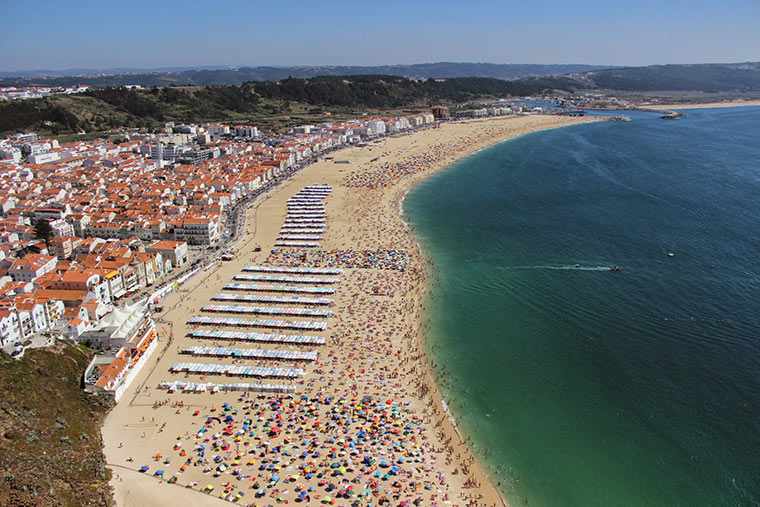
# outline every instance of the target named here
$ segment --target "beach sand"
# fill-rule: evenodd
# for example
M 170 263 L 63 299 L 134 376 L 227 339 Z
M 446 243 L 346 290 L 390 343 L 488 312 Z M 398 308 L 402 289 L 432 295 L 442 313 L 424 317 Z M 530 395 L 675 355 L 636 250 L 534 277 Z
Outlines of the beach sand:
M 118 505 L 143 507 L 174 502 L 197 505 L 221 505 L 219 495 L 245 493 L 236 503 L 262 505 L 297 502 L 298 494 L 307 495 L 306 504 L 315 504 L 329 496 L 334 505 L 379 504 L 384 496 L 392 506 L 416 501 L 421 505 L 504 505 L 503 501 L 445 411 L 426 363 L 422 341 L 425 325 L 422 319 L 427 263 L 399 213 L 399 203 L 407 191 L 424 178 L 461 157 L 495 143 L 528 132 L 594 120 L 553 116 L 520 116 L 452 123 L 335 152 L 331 155 L 350 164 L 324 160 L 314 163 L 254 202 L 247 211 L 246 230 L 236 244 L 235 259 L 198 274 L 166 299 L 158 321 L 159 348 L 107 418 L 102 429 L 106 459 L 114 474 L 112 483 Z M 326 345 L 298 347 L 319 352 L 318 360 L 310 363 L 236 360 L 241 364 L 305 368 L 305 375 L 299 380 L 262 379 L 263 383 L 296 385 L 294 396 L 229 393 L 170 393 L 156 388 L 162 380 L 228 383 L 257 381 L 237 377 L 172 374 L 169 367 L 176 362 L 233 363 L 232 359 L 183 356 L 178 349 L 194 345 L 212 346 L 214 342 L 189 338 L 187 322 L 247 265 L 264 263 L 325 266 L 336 256 L 308 254 L 304 261 L 282 253 L 270 255 L 287 212 L 286 200 L 306 185 L 329 184 L 334 190 L 325 200 L 328 219 L 321 250 L 345 249 L 341 262 L 356 262 L 362 249 L 382 250 L 389 262 L 384 266 L 345 268 L 337 285 L 327 331 L 302 333 L 326 338 Z M 289 346 L 219 341 L 215 344 L 231 347 L 293 349 Z M 234 423 L 207 422 L 207 417 L 232 415 Z M 198 445 L 205 445 L 205 464 L 197 451 Z M 165 470 L 164 480 L 152 476 L 157 469 Z M 178 483 L 171 485 L 165 480 L 175 474 Z M 207 495 L 200 491 L 209 485 L 215 489 Z M 289 320 L 326 320 L 314 318 L 282 318 Z M 221 463 L 227 470 L 214 476 Z M 136 472 L 144 465 L 150 470 L 143 474 Z M 258 490 L 265 492 L 263 498 L 254 498 Z M 325 491 L 331 482 L 336 489 Z
M 665 110 L 695 109 L 704 108 L 716 108 L 737 107 L 756 106 L 760 105 L 760 100 L 735 100 L 731 101 L 702 103 L 685 103 L 664 104 L 654 105 L 650 104 L 638 106 L 644 109 Z

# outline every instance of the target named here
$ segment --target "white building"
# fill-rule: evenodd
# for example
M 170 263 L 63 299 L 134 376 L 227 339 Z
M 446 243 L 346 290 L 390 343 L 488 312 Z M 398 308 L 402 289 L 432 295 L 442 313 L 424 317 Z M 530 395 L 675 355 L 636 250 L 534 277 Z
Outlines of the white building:
M 368 123 L 368 130 L 370 135 L 380 135 L 386 133 L 386 127 L 385 123 L 379 120 L 373 120 Z
M 20 329 L 21 338 L 25 340 L 30 338 L 34 335 L 48 330 L 50 326 L 46 309 L 44 304 L 34 300 L 30 299 L 16 303 L 16 308 Z
M 117 403 L 157 347 L 158 341 L 154 322 L 145 306 L 136 305 L 122 310 L 115 310 L 82 334 L 79 340 L 88 340 L 111 352 L 95 356 L 85 371 L 85 390 L 89 392 L 106 392 L 112 394 Z
M 21 336 L 19 323 L 17 314 L 14 310 L 8 309 L 0 309 L 0 345 L 4 346 L 19 341 Z
M 67 222 L 63 219 L 59 219 L 50 222 L 49 225 L 51 226 L 52 232 L 54 237 L 63 237 L 74 236 L 74 229 L 73 225 Z
M 206 125 L 206 130 L 212 141 L 218 140 L 223 136 L 230 133 L 230 128 L 225 125 L 216 124 Z
M 164 240 L 155 243 L 146 248 L 146 252 L 151 253 L 156 252 L 161 254 L 163 260 L 168 260 L 171 264 L 172 268 L 179 267 L 185 264 L 188 259 L 188 252 L 187 243 L 183 242 Z
M 53 256 L 49 256 L 38 254 L 27 254 L 24 258 L 15 260 L 8 273 L 12 277 L 14 281 L 21 282 L 30 282 L 39 277 L 55 269 L 57 262 L 57 258 Z
M 258 137 L 259 133 L 257 127 L 247 126 L 241 126 L 239 127 L 235 127 L 235 136 L 245 138 L 253 138 Z
M 174 161 L 177 156 L 179 152 L 178 147 L 174 144 L 165 144 L 159 143 L 156 145 L 152 145 L 150 148 L 150 157 L 155 160 Z
M 215 243 L 219 238 L 218 224 L 213 218 L 196 218 L 188 217 L 175 227 L 174 232 L 174 237 L 176 241 L 185 242 L 192 245 L 209 245 Z
M 34 164 L 43 164 L 59 160 L 60 156 L 58 152 L 43 152 L 45 153 L 30 154 L 27 158 L 27 162 Z
M 2 145 L 0 148 L 0 159 L 9 159 L 15 162 L 20 162 L 22 155 L 21 150 L 15 147 Z

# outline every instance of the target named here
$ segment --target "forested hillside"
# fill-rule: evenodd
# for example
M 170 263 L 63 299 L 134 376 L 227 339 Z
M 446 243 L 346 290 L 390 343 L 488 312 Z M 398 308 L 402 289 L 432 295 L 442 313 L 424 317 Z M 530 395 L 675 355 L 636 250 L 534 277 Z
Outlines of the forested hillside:
M 113 129 L 119 127 L 152 127 L 168 121 L 185 122 L 224 121 L 255 121 L 312 108 L 347 113 L 370 110 L 383 111 L 406 107 L 427 107 L 436 103 L 457 104 L 476 99 L 527 95 L 543 92 L 548 84 L 539 79 L 529 82 L 479 78 L 458 78 L 443 80 L 412 80 L 396 76 L 324 76 L 311 79 L 290 78 L 275 82 L 259 81 L 236 86 L 123 88 L 98 88 L 79 94 L 0 103 L 0 133 L 34 129 L 57 133 Z

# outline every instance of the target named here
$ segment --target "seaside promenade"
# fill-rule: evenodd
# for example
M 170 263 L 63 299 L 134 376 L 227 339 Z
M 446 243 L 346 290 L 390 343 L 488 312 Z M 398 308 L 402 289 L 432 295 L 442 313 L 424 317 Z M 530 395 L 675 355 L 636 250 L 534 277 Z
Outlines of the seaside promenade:
M 349 165 L 320 160 L 252 204 L 233 260 L 216 265 L 167 298 L 158 322 L 160 347 L 106 420 L 103 431 L 106 460 L 113 471 L 117 504 L 147 506 L 183 502 L 194 505 L 223 505 L 220 496 L 244 506 L 290 503 L 345 505 L 503 505 L 503 501 L 478 464 L 444 408 L 427 367 L 421 336 L 426 263 L 417 243 L 399 215 L 399 201 L 416 182 L 469 153 L 523 133 L 594 120 L 552 116 L 520 116 L 454 123 L 404 136 L 387 138 L 340 152 Z M 274 246 L 288 225 L 288 199 L 310 187 L 323 189 L 324 226 L 314 231 L 316 247 Z M 275 273 L 255 266 L 331 268 L 330 275 L 310 271 Z M 263 284 L 267 290 L 243 291 L 224 288 L 229 284 Z M 187 323 L 196 316 L 221 320 L 196 324 Z M 296 291 L 308 287 L 332 290 L 310 294 Z M 236 326 L 229 318 L 248 320 L 245 327 Z M 269 297 L 248 300 L 233 294 Z M 246 387 L 268 392 L 242 392 Z

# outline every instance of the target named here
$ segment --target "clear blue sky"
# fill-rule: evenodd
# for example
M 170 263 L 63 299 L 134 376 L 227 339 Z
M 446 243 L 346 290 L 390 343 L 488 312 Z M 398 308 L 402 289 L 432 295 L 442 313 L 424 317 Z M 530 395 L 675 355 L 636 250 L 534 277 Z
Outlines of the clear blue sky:
M 505 63 L 576 63 L 629 65 L 753 61 L 760 60 L 760 0 L 640 0 L 636 1 L 598 0 L 527 0 L 522 2 L 467 0 L 406 1 L 386 0 L 352 0 L 268 1 L 260 0 L 180 1 L 168 0 L 96 1 L 1 0 L 0 5 L 0 71 L 48 69 L 129 67 L 138 68 L 217 65 L 357 65 L 400 64 L 445 61 L 467 61 Z

